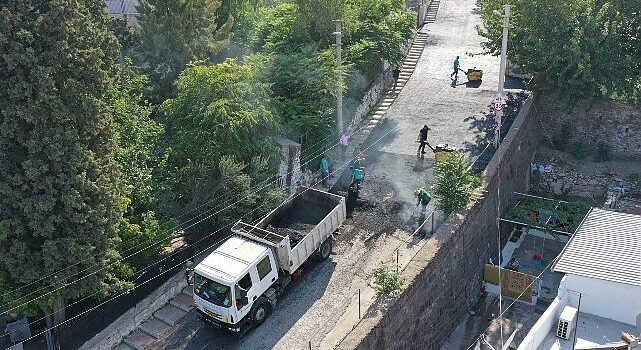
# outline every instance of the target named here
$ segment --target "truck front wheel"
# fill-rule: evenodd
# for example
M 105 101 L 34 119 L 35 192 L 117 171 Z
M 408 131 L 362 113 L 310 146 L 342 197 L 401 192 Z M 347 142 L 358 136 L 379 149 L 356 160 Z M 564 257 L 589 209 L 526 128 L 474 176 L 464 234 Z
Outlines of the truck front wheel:
M 318 253 L 317 251 L 317 259 L 320 261 L 326 260 L 330 256 L 332 249 L 332 239 L 333 238 L 329 237 L 320 245 Z
M 264 302 L 255 309 L 253 313 L 252 319 L 255 325 L 259 325 L 262 324 L 269 314 L 271 310 L 271 306 L 268 302 Z

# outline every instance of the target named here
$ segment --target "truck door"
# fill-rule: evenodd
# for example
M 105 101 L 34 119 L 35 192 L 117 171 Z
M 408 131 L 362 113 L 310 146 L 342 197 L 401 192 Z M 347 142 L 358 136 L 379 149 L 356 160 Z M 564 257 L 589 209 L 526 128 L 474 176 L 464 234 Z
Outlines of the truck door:
M 248 314 L 251 308 L 253 302 L 257 297 L 254 289 L 251 276 L 249 271 L 244 277 L 239 280 L 235 287 L 235 293 L 237 313 L 238 316 L 236 320 L 237 322 Z M 244 302 L 240 296 L 246 295 L 246 302 Z

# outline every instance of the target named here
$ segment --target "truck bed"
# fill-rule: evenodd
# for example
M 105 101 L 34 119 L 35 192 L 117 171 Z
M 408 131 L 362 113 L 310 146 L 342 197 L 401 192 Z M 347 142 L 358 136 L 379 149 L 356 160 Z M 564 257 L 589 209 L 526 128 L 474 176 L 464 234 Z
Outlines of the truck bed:
M 341 225 L 346 216 L 345 201 L 343 197 L 311 188 L 301 187 L 296 195 L 292 196 L 254 225 L 239 222 L 231 229 L 235 232 L 270 245 L 278 251 L 279 263 L 283 269 L 293 273 L 320 245 L 328 237 Z

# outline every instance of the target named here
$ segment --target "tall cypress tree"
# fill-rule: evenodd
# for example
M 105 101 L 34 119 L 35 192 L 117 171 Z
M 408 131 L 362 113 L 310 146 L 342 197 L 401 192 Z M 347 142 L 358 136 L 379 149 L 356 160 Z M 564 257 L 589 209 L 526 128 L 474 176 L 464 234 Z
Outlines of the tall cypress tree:
M 118 173 L 112 155 L 112 133 L 103 101 L 113 86 L 117 70 L 118 45 L 113 35 L 108 33 L 103 0 L 4 0 L 0 6 L 0 283 L 3 292 L 37 282 L 4 298 L 10 307 L 44 295 L 58 288 L 63 288 L 32 303 L 46 311 L 48 325 L 57 324 L 64 319 L 64 305 L 66 300 L 86 293 L 105 289 L 118 283 L 107 270 L 90 275 L 115 259 L 116 226 L 121 214 L 121 201 L 118 186 Z M 87 277 L 76 283 L 71 283 L 81 277 Z

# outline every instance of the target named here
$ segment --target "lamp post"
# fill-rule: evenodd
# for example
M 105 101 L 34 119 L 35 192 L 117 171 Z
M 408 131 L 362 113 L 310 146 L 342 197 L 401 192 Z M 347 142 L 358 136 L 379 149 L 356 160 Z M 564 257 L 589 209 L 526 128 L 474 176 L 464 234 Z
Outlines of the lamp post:
M 500 62 L 498 93 L 494 100 L 494 108 L 496 112 L 497 128 L 496 132 L 495 145 L 496 149 L 498 149 L 500 141 L 500 131 L 502 122 L 503 110 L 503 106 L 505 102 L 503 95 L 505 79 L 507 58 L 507 50 L 509 26 L 510 11 L 511 5 L 504 5 L 504 14 L 501 14 L 498 10 L 493 12 L 503 17 L 503 23 L 502 44 Z

